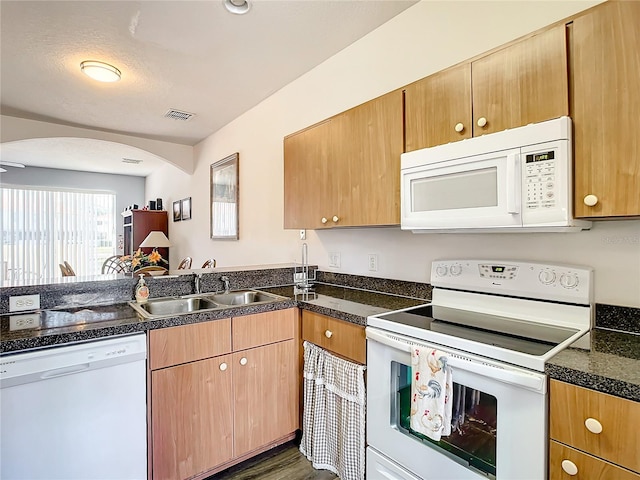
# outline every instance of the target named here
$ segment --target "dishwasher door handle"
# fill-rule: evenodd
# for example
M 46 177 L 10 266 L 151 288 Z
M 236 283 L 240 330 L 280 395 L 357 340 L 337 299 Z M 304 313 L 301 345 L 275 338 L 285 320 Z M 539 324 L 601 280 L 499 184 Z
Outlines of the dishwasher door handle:
M 42 379 L 48 379 L 77 373 L 90 369 L 90 363 L 84 363 L 86 364 L 75 365 L 52 370 L 43 373 L 40 377 Z

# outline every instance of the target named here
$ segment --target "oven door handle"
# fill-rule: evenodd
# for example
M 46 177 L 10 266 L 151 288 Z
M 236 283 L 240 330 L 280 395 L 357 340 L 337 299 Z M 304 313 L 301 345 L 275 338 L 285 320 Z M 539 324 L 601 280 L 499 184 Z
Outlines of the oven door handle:
M 411 353 L 413 347 L 417 346 L 427 348 L 433 348 L 449 354 L 448 362 L 451 367 L 488 377 L 509 384 L 517 385 L 541 393 L 545 393 L 546 377 L 542 374 L 525 372 L 509 368 L 506 368 L 491 364 L 486 361 L 462 356 L 457 354 L 453 354 L 446 349 L 439 346 L 421 343 L 413 340 L 409 343 L 400 339 L 392 338 L 385 334 L 367 327 L 366 332 L 366 336 L 368 340 L 372 340 L 400 351 Z

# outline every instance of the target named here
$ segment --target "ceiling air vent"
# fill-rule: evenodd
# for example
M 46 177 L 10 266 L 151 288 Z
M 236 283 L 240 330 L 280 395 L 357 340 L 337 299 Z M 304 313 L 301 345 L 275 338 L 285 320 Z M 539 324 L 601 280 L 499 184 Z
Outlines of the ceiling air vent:
M 171 109 L 166 112 L 164 116 L 175 120 L 187 121 L 191 119 L 194 115 L 194 114 L 186 112 L 180 111 L 173 109 Z
M 126 158 L 122 158 L 122 162 L 124 163 L 133 164 L 138 164 L 142 163 L 143 160 L 137 159 Z

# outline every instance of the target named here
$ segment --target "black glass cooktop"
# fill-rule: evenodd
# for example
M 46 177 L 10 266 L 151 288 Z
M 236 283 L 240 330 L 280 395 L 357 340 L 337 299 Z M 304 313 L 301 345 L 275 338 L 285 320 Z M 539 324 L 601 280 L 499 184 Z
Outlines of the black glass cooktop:
M 579 330 L 570 328 L 539 324 L 511 318 L 433 305 L 428 305 L 410 309 L 405 311 L 393 312 L 378 316 L 381 320 L 439 333 L 537 356 L 543 355 L 559 344 L 576 334 Z

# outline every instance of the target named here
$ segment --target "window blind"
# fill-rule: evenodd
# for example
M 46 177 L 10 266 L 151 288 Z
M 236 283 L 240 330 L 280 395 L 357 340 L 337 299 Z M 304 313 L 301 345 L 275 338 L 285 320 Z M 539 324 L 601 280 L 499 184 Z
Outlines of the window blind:
M 1 186 L 0 204 L 2 236 L 2 248 L 0 252 L 0 274 L 3 280 L 26 282 L 37 281 L 61 276 L 59 264 L 67 261 L 79 276 L 100 274 L 102 264 L 106 258 L 115 254 L 116 246 L 116 227 L 115 194 L 106 192 L 49 189 L 7 186 Z

